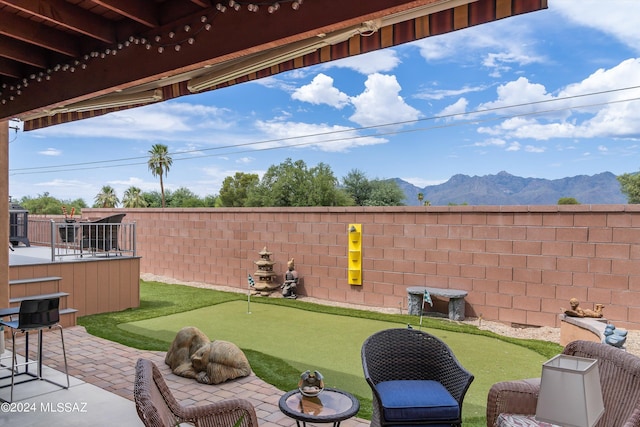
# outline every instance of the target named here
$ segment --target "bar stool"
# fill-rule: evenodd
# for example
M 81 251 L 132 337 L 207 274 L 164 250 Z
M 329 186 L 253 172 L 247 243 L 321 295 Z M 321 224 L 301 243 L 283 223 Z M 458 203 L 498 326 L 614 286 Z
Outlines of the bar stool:
M 11 391 L 9 403 L 13 401 L 13 393 L 15 385 L 35 380 L 43 380 L 66 389 L 70 387 L 66 354 L 62 327 L 59 323 L 60 318 L 59 309 L 59 297 L 53 298 L 31 299 L 22 301 L 18 313 L 18 320 L 4 321 L 0 320 L 0 325 L 8 327 L 12 330 L 12 350 L 11 381 L 10 385 Z M 54 326 L 60 329 L 62 348 L 67 382 L 66 386 L 42 377 L 43 346 L 43 330 L 53 328 Z M 17 363 L 15 338 L 18 333 L 23 333 L 25 337 L 25 362 Z M 28 360 L 29 350 L 29 335 L 30 331 L 38 331 L 38 341 L 37 358 L 33 361 Z M 16 382 L 15 377 L 20 375 L 26 375 L 32 378 Z M 29 367 L 32 363 L 37 365 L 37 373 L 29 372 Z M 19 372 L 19 368 L 25 366 L 24 372 Z M 8 374 L 0 379 L 9 378 Z M 0 387 L 8 387 L 9 383 Z M 7 365 L 2 367 L 9 369 Z

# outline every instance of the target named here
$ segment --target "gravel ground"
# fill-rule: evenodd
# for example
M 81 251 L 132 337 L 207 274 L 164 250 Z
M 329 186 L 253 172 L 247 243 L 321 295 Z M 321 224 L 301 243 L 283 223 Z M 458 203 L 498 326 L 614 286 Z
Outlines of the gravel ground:
M 487 330 L 505 336 L 526 339 L 533 339 L 560 343 L 560 329 L 549 327 L 514 327 L 498 322 L 488 321 L 483 319 L 473 318 L 468 318 L 464 322 L 478 327 L 483 330 Z M 183 282 L 170 278 L 146 274 L 142 274 L 141 279 L 148 281 L 152 281 L 208 288 L 231 292 L 242 293 L 246 291 L 235 288 L 220 286 L 197 282 Z M 386 308 L 363 306 L 353 304 L 341 303 L 317 299 L 310 297 L 299 297 L 299 300 L 320 304 L 395 314 L 401 313 L 399 308 Z M 640 356 L 640 330 L 629 330 L 626 345 L 627 351 L 637 356 Z

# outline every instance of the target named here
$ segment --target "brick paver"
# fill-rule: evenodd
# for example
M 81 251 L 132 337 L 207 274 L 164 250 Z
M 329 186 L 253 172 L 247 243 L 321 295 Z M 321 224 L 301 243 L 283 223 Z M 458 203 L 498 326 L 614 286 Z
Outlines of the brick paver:
M 193 380 L 174 375 L 164 362 L 165 352 L 138 350 L 88 334 L 82 325 L 63 329 L 69 370 L 69 374 L 81 380 L 133 401 L 133 383 L 135 372 L 135 365 L 138 358 L 145 358 L 154 362 L 162 372 L 169 387 L 178 401 L 184 405 L 200 405 L 227 399 L 235 396 L 248 399 L 255 407 L 261 427 L 287 427 L 296 425 L 295 421 L 285 416 L 278 408 L 278 401 L 283 392 L 252 374 L 248 376 L 217 385 L 204 385 Z M 63 372 L 64 368 L 61 347 L 58 340 L 52 340 L 50 345 L 46 345 L 47 352 L 44 356 L 44 365 Z M 341 422 L 343 427 L 364 427 L 370 425 L 367 420 L 354 418 Z M 21 342 L 18 348 L 23 348 Z

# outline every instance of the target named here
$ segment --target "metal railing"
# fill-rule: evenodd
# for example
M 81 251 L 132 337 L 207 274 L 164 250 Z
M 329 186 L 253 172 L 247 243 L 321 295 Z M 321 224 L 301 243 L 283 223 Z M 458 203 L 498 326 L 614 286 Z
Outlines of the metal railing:
M 65 257 L 73 257 L 77 258 L 103 256 L 136 256 L 136 224 L 123 222 L 116 223 L 84 221 L 61 221 L 42 219 L 33 219 L 29 218 L 29 240 L 32 245 L 41 246 L 49 246 L 51 250 L 51 258 L 52 262 Z

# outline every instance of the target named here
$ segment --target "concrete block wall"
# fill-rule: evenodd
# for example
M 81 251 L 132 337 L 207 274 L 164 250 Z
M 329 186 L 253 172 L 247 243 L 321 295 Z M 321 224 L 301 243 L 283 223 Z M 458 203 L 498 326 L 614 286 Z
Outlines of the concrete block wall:
M 299 293 L 313 297 L 369 306 L 396 307 L 406 313 L 407 303 L 406 287 L 423 285 L 468 290 L 466 315 L 509 323 L 559 327 L 558 315 L 573 296 L 579 298 L 582 308 L 592 308 L 595 303 L 605 304 L 605 317 L 620 327 L 640 329 L 640 205 L 574 205 L 570 206 L 514 206 L 299 208 L 127 209 L 125 220 L 137 222 L 137 252 L 141 257 L 140 271 L 180 279 L 247 289 L 247 275 L 255 272 L 258 252 L 266 246 L 272 253 L 278 280 L 282 280 L 287 260 L 293 257 L 302 280 Z M 348 226 L 351 222 L 362 224 L 363 286 L 350 286 L 347 277 Z M 112 214 L 111 209 L 85 209 L 82 215 L 96 217 Z M 446 312 L 446 301 L 437 301 L 436 310 Z

